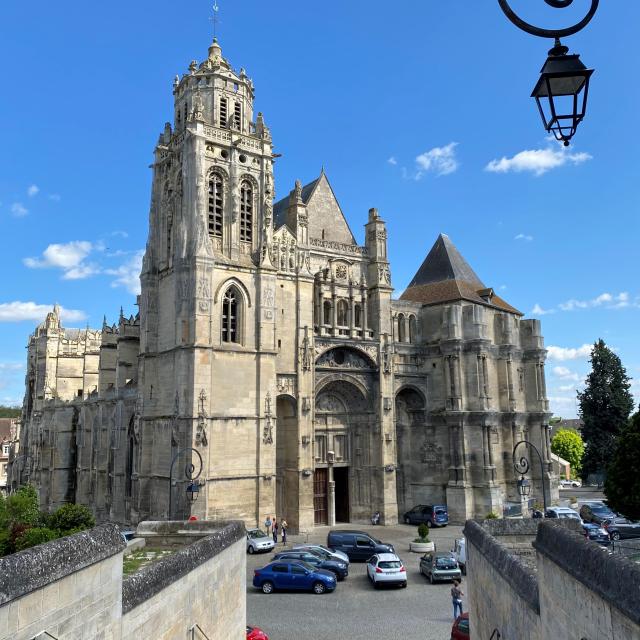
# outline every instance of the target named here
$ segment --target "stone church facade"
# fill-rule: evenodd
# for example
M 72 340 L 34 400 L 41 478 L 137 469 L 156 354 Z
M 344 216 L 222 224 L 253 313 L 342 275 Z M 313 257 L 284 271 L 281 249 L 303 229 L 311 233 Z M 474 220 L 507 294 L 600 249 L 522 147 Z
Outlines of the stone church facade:
M 418 503 L 447 503 L 452 521 L 501 511 L 504 502 L 519 500 L 511 458 L 514 443 L 526 437 L 544 454 L 546 490 L 553 489 L 544 367 L 545 353 L 539 321 L 529 320 L 485 286 L 446 236 L 440 235 L 401 299 L 393 300 L 385 221 L 375 208 L 368 211 L 364 245 L 357 244 L 324 171 L 310 185 L 295 184 L 289 194 L 276 202 L 271 134 L 261 113 L 253 116 L 254 86 L 243 69 L 234 72 L 215 39 L 205 60 L 174 81 L 175 123 L 165 125 L 155 150 L 148 239 L 142 267 L 138 314 L 96 331 L 63 329 L 56 308 L 30 338 L 20 447 L 9 476 L 13 486 L 29 481 L 38 485 L 43 504 L 51 509 L 68 500 L 90 504 L 99 519 L 133 523 L 149 518 L 196 516 L 240 518 L 252 526 L 271 514 L 286 518 L 293 530 L 340 521 L 362 522 L 379 510 L 384 523 L 394 523 L 405 510 Z M 186 498 L 185 464 L 192 462 L 198 474 L 199 499 L 191 504 Z

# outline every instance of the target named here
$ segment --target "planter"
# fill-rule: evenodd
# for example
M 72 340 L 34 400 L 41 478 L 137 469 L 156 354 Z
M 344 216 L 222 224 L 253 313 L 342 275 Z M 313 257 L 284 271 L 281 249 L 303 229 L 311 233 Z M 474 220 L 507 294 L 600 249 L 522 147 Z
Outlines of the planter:
M 434 542 L 410 542 L 410 551 L 416 553 L 427 553 L 435 551 L 435 546 Z

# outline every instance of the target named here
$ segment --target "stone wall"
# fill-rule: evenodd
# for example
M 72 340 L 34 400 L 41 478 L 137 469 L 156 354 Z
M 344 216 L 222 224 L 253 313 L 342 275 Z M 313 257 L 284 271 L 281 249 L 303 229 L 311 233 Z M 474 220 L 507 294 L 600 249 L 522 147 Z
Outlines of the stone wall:
M 482 640 L 490 638 L 496 628 L 504 639 L 517 638 L 521 640 L 565 640 L 583 638 L 590 640 L 609 640 L 615 638 L 627 640 L 640 640 L 640 566 L 625 558 L 609 554 L 601 546 L 585 539 L 576 523 L 560 521 L 513 520 L 478 523 L 474 521 L 467 521 L 464 531 L 467 541 L 467 594 L 474 637 Z M 523 554 L 527 537 L 532 541 L 531 548 L 535 555 Z
M 81 639 L 86 640 L 135 638 L 139 640 L 185 638 L 196 625 L 212 640 L 241 639 L 245 637 L 246 611 L 245 530 L 240 522 L 216 523 L 159 522 L 163 530 L 156 540 L 168 535 L 176 545 L 181 540 L 184 546 L 171 555 L 123 579 L 123 553 L 125 545 L 116 526 L 107 524 L 0 559 L 0 640 L 30 640 L 46 631 L 59 640 Z M 145 523 L 149 538 L 160 529 Z

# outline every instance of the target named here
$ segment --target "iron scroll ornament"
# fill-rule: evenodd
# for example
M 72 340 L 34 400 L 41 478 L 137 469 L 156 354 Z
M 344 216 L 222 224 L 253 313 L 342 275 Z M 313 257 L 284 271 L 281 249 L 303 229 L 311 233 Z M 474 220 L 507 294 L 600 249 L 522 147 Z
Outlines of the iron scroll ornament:
M 172 515 L 172 508 L 173 504 L 172 497 L 173 469 L 176 461 L 180 455 L 187 452 L 191 452 L 197 455 L 199 462 L 199 467 L 197 473 L 194 475 L 196 468 L 191 458 L 185 465 L 184 474 L 186 479 L 192 482 L 198 479 L 203 469 L 203 462 L 201 454 L 197 449 L 191 448 L 183 448 L 176 452 L 171 461 L 169 479 L 169 507 L 168 518 L 171 519 Z
M 542 485 L 543 502 L 544 506 L 544 511 L 546 514 L 547 506 L 547 498 L 544 483 L 544 462 L 541 453 L 534 444 L 527 440 L 521 440 L 514 445 L 512 455 L 514 468 L 517 474 L 524 476 L 530 469 L 530 462 L 526 455 L 522 455 L 518 461 L 516 453 L 519 446 L 524 444 L 531 448 L 537 454 L 540 464 L 540 477 Z
M 520 29 L 532 35 L 545 38 L 558 39 L 572 35 L 580 31 L 587 26 L 594 16 L 598 8 L 600 0 L 591 0 L 591 6 L 584 18 L 573 26 L 562 29 L 544 29 L 533 25 L 525 21 L 518 16 L 509 5 L 508 0 L 498 0 L 499 6 L 511 22 Z M 568 8 L 573 2 L 573 0 L 543 0 L 546 4 L 554 8 Z

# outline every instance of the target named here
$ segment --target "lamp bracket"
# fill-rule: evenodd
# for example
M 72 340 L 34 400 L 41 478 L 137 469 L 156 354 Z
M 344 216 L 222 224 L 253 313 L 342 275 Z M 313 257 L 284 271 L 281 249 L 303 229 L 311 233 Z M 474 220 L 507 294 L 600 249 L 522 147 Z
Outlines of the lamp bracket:
M 582 20 L 570 27 L 562 29 L 544 29 L 531 24 L 525 21 L 516 14 L 510 6 L 507 0 L 498 0 L 499 6 L 511 22 L 520 29 L 532 35 L 545 38 L 552 38 L 557 39 L 575 34 L 587 26 L 594 16 L 598 8 L 600 0 L 591 0 L 591 6 L 586 15 Z M 573 0 L 543 0 L 551 7 L 560 9 L 569 7 L 573 2 Z

